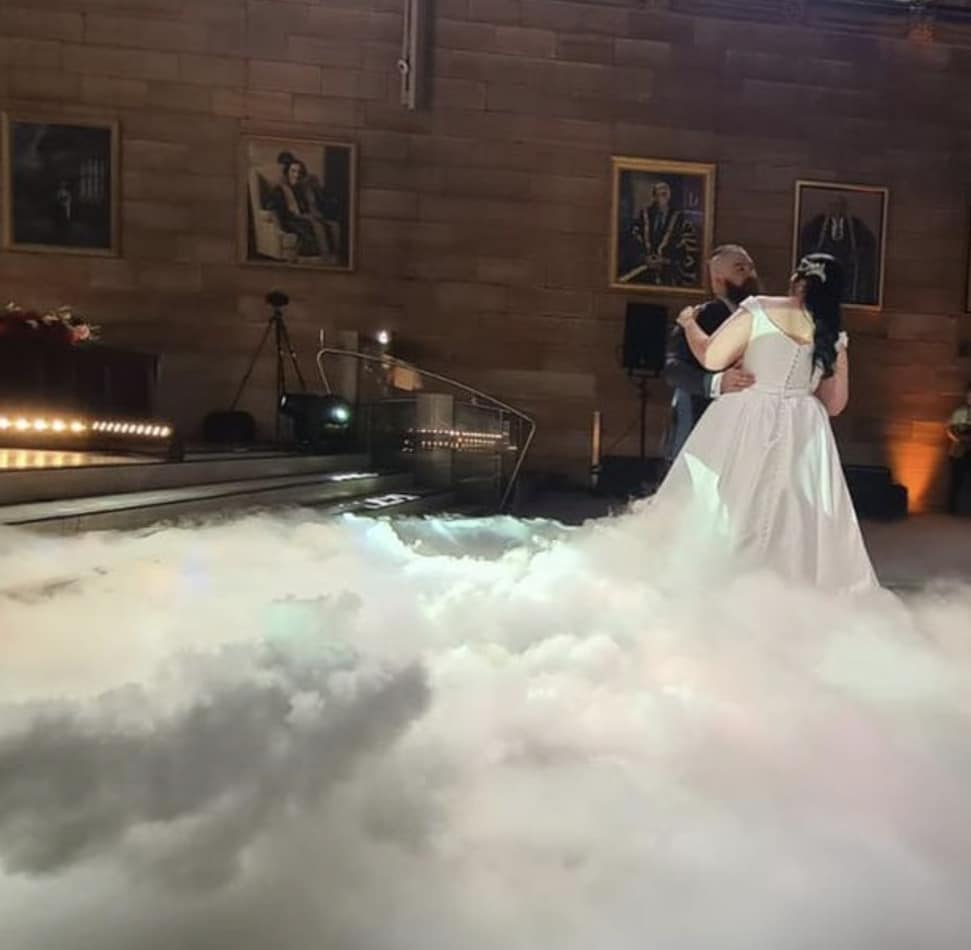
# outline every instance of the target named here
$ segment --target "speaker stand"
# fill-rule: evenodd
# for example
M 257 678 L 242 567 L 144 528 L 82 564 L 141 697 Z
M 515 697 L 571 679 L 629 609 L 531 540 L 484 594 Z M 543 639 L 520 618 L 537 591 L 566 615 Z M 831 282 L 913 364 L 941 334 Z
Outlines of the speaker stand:
M 639 458 L 641 462 L 645 461 L 647 456 L 646 449 L 647 407 L 649 396 L 649 381 L 657 375 L 653 373 L 636 373 L 630 372 L 630 376 L 638 388 L 640 407 L 640 425 Z

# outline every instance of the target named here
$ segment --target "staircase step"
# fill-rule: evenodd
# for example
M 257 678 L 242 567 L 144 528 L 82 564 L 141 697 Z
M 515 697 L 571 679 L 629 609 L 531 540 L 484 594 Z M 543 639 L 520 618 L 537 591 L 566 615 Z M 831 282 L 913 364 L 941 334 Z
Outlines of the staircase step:
M 96 464 L 57 468 L 53 467 L 15 468 L 0 470 L 0 503 L 8 505 L 90 497 L 99 495 L 157 491 L 182 487 L 291 476 L 307 476 L 339 472 L 372 472 L 366 455 L 302 455 L 276 452 L 256 453 L 235 453 L 223 451 L 192 454 L 180 462 L 119 457 L 114 465 L 99 457 Z
M 144 527 L 154 523 L 187 517 L 208 517 L 225 512 L 290 505 L 311 506 L 350 504 L 349 511 L 373 498 L 392 494 L 411 495 L 415 503 L 423 496 L 412 490 L 413 477 L 406 473 L 363 474 L 332 473 L 315 476 L 288 476 L 276 478 L 250 479 L 139 492 L 132 492 L 0 506 L 0 523 L 58 534 L 70 534 L 91 530 L 117 530 Z

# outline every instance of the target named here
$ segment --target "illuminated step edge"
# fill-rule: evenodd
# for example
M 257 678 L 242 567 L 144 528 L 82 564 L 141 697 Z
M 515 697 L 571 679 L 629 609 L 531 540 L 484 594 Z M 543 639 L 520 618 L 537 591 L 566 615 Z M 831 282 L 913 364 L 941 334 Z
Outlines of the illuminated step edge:
M 354 503 L 393 494 L 414 494 L 412 476 L 406 473 L 380 474 L 363 472 L 356 478 L 350 473 L 337 473 L 309 478 L 305 476 L 199 485 L 148 492 L 136 492 L 0 507 L 0 523 L 58 534 L 68 534 L 89 530 L 124 530 L 184 519 L 205 519 L 228 515 L 237 516 L 245 511 L 291 507 L 330 508 L 346 501 Z
M 369 461 L 365 455 L 332 455 L 326 456 L 281 454 L 257 456 L 224 452 L 187 457 L 183 462 L 172 462 L 160 459 L 128 459 L 119 455 L 115 464 L 84 465 L 83 453 L 65 452 L 62 467 L 33 467 L 26 464 L 29 459 L 26 450 L 6 449 L 8 459 L 12 464 L 0 471 L 0 499 L 7 504 L 15 504 L 159 490 L 200 485 L 268 478 L 309 477 L 320 474 L 342 473 L 344 477 L 371 470 Z M 20 452 L 24 452 L 22 468 L 16 465 Z

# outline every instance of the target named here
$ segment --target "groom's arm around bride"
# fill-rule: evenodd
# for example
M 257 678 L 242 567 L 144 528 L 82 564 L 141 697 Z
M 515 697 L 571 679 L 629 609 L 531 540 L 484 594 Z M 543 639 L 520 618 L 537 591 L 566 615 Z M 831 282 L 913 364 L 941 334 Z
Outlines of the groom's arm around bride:
M 754 383 L 754 377 L 738 364 L 722 372 L 710 372 L 704 369 L 692 354 L 682 327 L 676 324 L 669 339 L 664 370 L 664 379 L 673 390 L 671 430 L 666 453 L 669 462 L 675 458 L 710 401 L 720 396 L 744 390 Z M 698 321 L 707 334 L 712 334 L 732 313 L 724 301 L 718 299 L 705 304 L 699 312 Z

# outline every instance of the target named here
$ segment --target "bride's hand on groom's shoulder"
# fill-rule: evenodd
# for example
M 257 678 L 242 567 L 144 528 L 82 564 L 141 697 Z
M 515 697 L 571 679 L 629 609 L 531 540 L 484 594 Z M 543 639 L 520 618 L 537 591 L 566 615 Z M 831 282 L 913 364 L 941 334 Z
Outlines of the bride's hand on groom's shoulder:
M 683 328 L 690 323 L 696 322 L 699 313 L 701 308 L 694 306 L 684 307 L 676 319 L 676 323 Z

